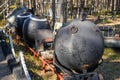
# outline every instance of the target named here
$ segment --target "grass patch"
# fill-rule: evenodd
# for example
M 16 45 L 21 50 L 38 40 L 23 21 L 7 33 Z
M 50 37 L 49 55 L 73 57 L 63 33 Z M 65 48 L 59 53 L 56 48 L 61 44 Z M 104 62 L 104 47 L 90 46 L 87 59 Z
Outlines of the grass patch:
M 42 67 L 41 60 L 36 57 L 36 59 L 33 54 L 34 53 L 32 53 L 26 48 L 22 42 L 21 41 L 18 46 L 18 42 L 17 44 L 15 39 L 13 39 L 13 43 L 14 43 L 15 50 L 18 56 L 19 50 L 22 50 L 24 53 L 24 55 L 27 67 L 30 72 L 30 73 L 32 76 L 31 75 L 32 79 L 33 80 L 57 80 L 56 77 L 56 75 L 50 71 L 46 72 L 45 75 L 43 75 L 41 74 L 42 70 Z
M 2 19 L 1 21 L 0 19 L 0 27 L 2 28 L 4 26 L 6 26 L 4 25 L 8 22 Z
M 99 66 L 97 70 L 98 70 L 99 73 L 103 73 L 102 74 L 104 78 L 104 80 L 120 80 L 120 72 L 119 74 L 120 70 L 120 52 L 119 48 L 105 48 L 105 49 L 103 57 L 104 61 L 102 65 Z
M 120 60 L 120 52 L 119 48 L 106 48 L 104 52 L 104 54 L 103 58 L 110 61 L 113 60 Z

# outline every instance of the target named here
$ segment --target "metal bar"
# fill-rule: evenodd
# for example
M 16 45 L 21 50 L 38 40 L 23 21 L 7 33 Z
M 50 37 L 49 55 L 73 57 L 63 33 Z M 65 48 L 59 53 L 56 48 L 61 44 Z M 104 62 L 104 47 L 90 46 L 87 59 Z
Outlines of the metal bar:
M 17 57 L 16 56 L 15 51 L 12 40 L 12 36 L 8 35 L 5 31 L 4 29 L 3 32 L 6 36 L 7 37 L 9 38 L 10 45 L 12 53 L 16 61 L 18 61 Z
M 9 7 L 9 2 L 7 2 L 6 6 Z M 7 8 L 7 15 L 9 12 L 9 8 Z
M 13 55 L 16 60 L 17 62 L 17 60 L 14 48 L 12 40 L 12 36 L 9 36 L 9 38 L 11 49 Z
M 62 76 L 56 72 L 52 66 L 48 64 L 50 63 L 46 62 L 44 58 L 40 56 L 39 55 L 38 53 L 31 48 L 27 46 L 30 51 L 34 53 L 33 54 L 37 57 L 50 68 L 50 70 L 54 72 L 58 77 L 59 78 L 61 79 L 59 80 L 64 80 Z
M 7 7 L 1 11 L 0 14 L 0 15 L 8 9 L 8 7 Z
M 3 3 L 5 4 L 0 5 L 0 8 L 4 6 L 4 5 L 8 3 L 8 1 L 8 0 L 7 1 L 7 2 Z
M 31 80 L 31 77 L 30 76 L 27 68 L 26 65 L 23 53 L 22 51 L 19 52 L 20 58 L 20 59 L 22 66 L 23 69 L 27 80 Z
M 9 36 L 5 31 L 4 29 L 3 32 L 7 37 Z

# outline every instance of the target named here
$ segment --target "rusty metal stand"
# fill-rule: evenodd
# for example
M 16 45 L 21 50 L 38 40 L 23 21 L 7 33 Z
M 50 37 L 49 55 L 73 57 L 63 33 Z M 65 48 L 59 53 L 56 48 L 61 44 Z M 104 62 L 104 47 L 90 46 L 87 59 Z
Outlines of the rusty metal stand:
M 57 63 L 57 62 L 56 60 L 55 65 L 56 71 L 60 74 L 62 74 L 63 80 L 104 80 L 102 75 L 97 73 L 96 71 L 91 72 L 87 72 L 87 70 L 83 70 L 83 72 L 79 73 L 74 72 L 70 71 L 67 69 L 61 66 Z
M 89 72 L 91 73 L 87 73 L 83 74 L 85 73 L 81 74 L 77 74 L 70 76 L 63 76 L 64 78 L 64 80 L 100 80 L 99 76 L 97 72 Z
M 57 80 L 104 80 L 103 77 L 100 77 L 103 75 L 99 76 L 100 75 L 96 72 L 88 72 L 79 74 L 75 74 L 71 76 L 67 75 L 64 74 L 66 73 L 60 73 L 55 70 L 55 67 L 53 67 L 49 64 L 53 63 L 53 60 L 55 59 L 49 60 L 46 59 L 40 55 L 38 54 L 40 53 L 38 53 L 34 50 L 28 46 L 26 45 L 28 44 L 25 44 L 29 50 L 33 53 L 35 59 L 37 56 L 42 62 L 42 66 L 43 70 L 42 73 L 45 74 L 46 72 L 46 67 L 48 66 L 49 67 L 51 71 L 55 73 L 57 77 Z
M 35 58 L 38 57 L 42 62 L 43 72 L 42 70 L 43 75 L 46 71 L 45 67 L 46 68 L 47 65 L 49 67 L 51 71 L 55 73 L 57 76 L 57 80 L 64 80 L 62 76 L 63 75 L 61 75 L 55 71 L 54 67 L 53 67 L 49 64 L 54 61 L 46 60 L 42 57 L 35 51 L 31 48 L 27 46 L 28 49 L 33 53 Z

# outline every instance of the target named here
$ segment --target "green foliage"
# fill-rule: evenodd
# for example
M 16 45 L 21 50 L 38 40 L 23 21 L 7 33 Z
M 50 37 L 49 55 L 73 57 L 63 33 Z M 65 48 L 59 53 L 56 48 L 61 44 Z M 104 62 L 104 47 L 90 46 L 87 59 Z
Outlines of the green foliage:
M 96 17 L 98 16 L 98 12 L 93 12 L 93 14 L 92 15 Z
M 6 21 L 2 19 L 0 21 L 0 27 L 3 27 L 5 25 L 7 21 Z
M 106 20 L 105 18 L 104 23 L 111 23 L 113 21 L 109 21 L 107 18 Z
M 119 18 L 120 18 L 120 14 L 117 14 L 116 17 Z
M 117 77 L 120 75 L 119 71 L 120 73 L 120 66 L 119 68 L 120 64 L 120 49 L 118 48 L 105 48 L 105 49 L 103 57 L 104 61 L 102 65 L 103 66 L 99 66 L 98 71 L 104 76 L 104 80 L 119 80 L 120 78 L 120 77 Z
M 0 15 L 0 22 L 3 18 L 3 15 Z
M 118 48 L 112 48 L 114 49 L 110 48 L 106 48 L 104 52 L 104 57 L 107 57 L 107 60 L 113 60 L 120 59 L 120 53 Z

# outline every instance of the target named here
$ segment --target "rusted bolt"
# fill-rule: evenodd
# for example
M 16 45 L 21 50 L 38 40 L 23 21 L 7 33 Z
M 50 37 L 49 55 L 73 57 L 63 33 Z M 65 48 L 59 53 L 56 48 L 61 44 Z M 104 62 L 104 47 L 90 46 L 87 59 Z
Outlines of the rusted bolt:
M 78 28 L 74 26 L 70 28 L 70 31 L 73 35 L 74 34 L 78 32 Z

